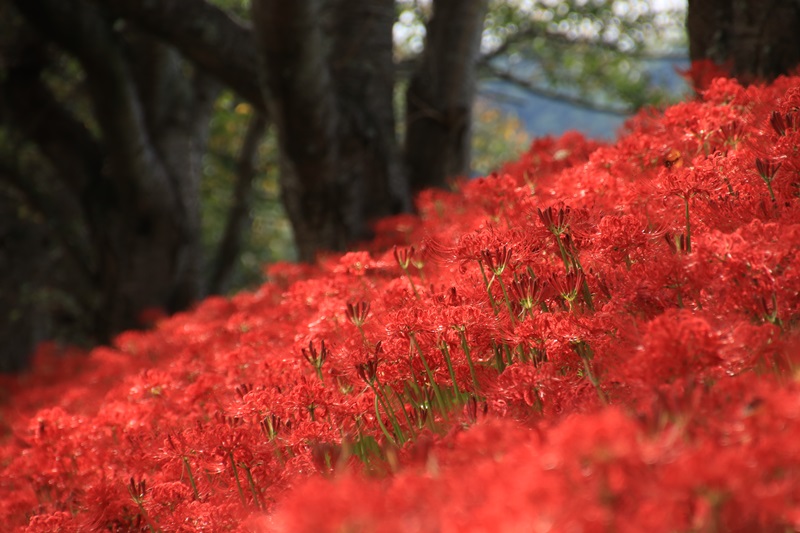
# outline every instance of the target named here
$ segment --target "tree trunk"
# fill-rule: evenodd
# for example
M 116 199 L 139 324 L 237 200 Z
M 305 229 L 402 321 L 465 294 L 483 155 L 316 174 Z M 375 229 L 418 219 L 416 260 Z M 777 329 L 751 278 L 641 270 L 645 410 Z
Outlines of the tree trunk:
M 80 168 L 81 174 L 64 179 L 83 211 L 92 252 L 89 262 L 94 292 L 94 329 L 95 339 L 104 343 L 120 330 L 138 326 L 140 311 L 153 306 L 173 312 L 184 308 L 200 296 L 199 175 L 215 88 L 203 74 L 186 75 L 186 66 L 173 49 L 145 37 L 114 30 L 111 19 L 100 8 L 83 0 L 15 0 L 15 5 L 36 30 L 81 62 L 94 116 L 99 126 L 100 138 L 83 143 L 91 148 L 65 156 L 65 149 L 47 151 L 48 124 L 41 124 L 28 135 L 42 150 L 58 173 Z M 80 155 L 86 163 L 61 167 L 62 159 L 73 160 Z M 79 120 L 63 120 L 65 124 L 81 125 Z M 70 116 L 64 108 L 53 116 Z M 76 140 L 62 139 L 66 149 Z M 86 138 L 92 135 L 75 127 Z
M 268 108 L 277 127 L 281 153 L 281 185 L 283 202 L 292 226 L 300 260 L 311 261 L 319 250 L 344 250 L 350 245 L 369 236 L 369 219 L 399 211 L 409 204 L 397 157 L 392 106 L 393 74 L 391 29 L 394 18 L 394 1 L 332 0 L 326 3 L 315 0 L 254 0 L 252 10 Z
M 476 88 L 475 67 L 480 49 L 480 39 L 488 0 L 434 0 L 433 15 L 427 25 L 425 48 L 418 69 L 413 76 L 405 98 L 407 104 L 405 158 L 412 190 L 416 192 L 427 187 L 446 187 L 448 178 L 467 174 L 469 170 L 471 133 L 471 110 Z
M 761 80 L 768 81 L 795 69 L 800 62 L 800 3 L 795 0 L 689 0 L 687 19 L 691 61 L 709 59 L 720 65 L 727 65 L 732 75 L 747 83 Z

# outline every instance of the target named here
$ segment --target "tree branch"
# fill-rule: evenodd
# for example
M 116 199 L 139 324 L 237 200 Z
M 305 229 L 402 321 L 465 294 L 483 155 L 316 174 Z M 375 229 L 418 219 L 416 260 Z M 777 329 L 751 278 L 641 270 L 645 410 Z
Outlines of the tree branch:
M 567 95 L 554 90 L 546 89 L 535 85 L 529 81 L 514 75 L 510 72 L 496 67 L 485 65 L 484 67 L 490 72 L 490 76 L 494 78 L 509 82 L 518 87 L 533 95 L 547 99 L 566 103 L 573 106 L 597 112 L 613 115 L 626 117 L 632 115 L 635 111 L 629 108 L 615 108 L 594 103 L 586 99 L 574 96 Z
M 75 56 L 84 68 L 96 115 L 112 157 L 111 161 L 116 179 L 113 186 L 120 190 L 120 201 L 124 195 L 135 198 L 140 207 L 149 206 L 163 213 L 179 204 L 176 186 L 170 182 L 151 145 L 143 113 L 125 55 L 109 21 L 101 10 L 83 0 L 14 0 L 16 6 L 31 23 L 60 46 Z
M 168 42 L 195 64 L 230 87 L 256 108 L 263 112 L 266 108 L 259 83 L 258 60 L 252 29 L 243 22 L 205 0 L 160 0 L 156 1 L 132 0 L 93 0 L 116 15 L 129 21 L 155 36 Z
M 236 169 L 236 182 L 224 232 L 219 244 L 212 268 L 212 272 L 209 283 L 209 292 L 215 294 L 224 292 L 242 248 L 242 237 L 249 219 L 252 182 L 255 176 L 258 152 L 258 147 L 266 129 L 268 122 L 262 114 L 256 113 L 250 120 L 241 148 Z
M 41 80 L 40 72 L 44 65 L 35 54 L 22 54 L 27 57 L 5 58 L 13 64 L 6 69 L 4 77 L 0 78 L 0 121 L 12 124 L 26 138 L 34 142 L 57 171 L 57 175 L 69 189 L 79 194 L 94 174 L 99 173 L 102 165 L 102 149 L 89 130 L 57 101 L 55 97 Z
M 505 54 L 515 45 L 522 44 L 526 41 L 537 38 L 545 39 L 549 43 L 566 47 L 582 46 L 602 49 L 638 60 L 651 60 L 682 59 L 686 58 L 686 54 L 665 53 L 655 53 L 639 47 L 631 51 L 620 50 L 616 42 L 611 42 L 600 39 L 583 37 L 571 38 L 561 33 L 549 31 L 535 26 L 530 26 L 507 36 L 503 42 L 492 50 L 481 55 L 479 63 L 483 65 Z

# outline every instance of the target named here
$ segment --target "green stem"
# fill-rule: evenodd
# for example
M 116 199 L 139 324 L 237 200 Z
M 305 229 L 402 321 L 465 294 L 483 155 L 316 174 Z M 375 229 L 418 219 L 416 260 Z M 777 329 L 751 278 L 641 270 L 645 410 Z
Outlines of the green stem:
M 591 367 L 587 358 L 585 357 L 581 357 L 583 363 L 587 378 L 595 389 L 602 404 L 604 405 L 608 405 L 608 399 L 605 393 L 601 388 L 599 382 L 592 372 Z
M 684 200 L 685 208 L 686 237 L 686 247 L 687 253 L 691 253 L 691 230 L 689 208 L 689 200 L 688 198 Z
M 495 316 L 499 313 L 496 302 L 493 297 L 490 287 L 490 283 L 487 277 L 482 261 L 479 260 L 478 262 L 482 276 L 492 308 L 494 312 Z
M 512 326 L 516 323 L 512 306 L 504 283 L 501 277 L 497 276 L 495 277 L 499 282 L 510 317 Z
M 396 414 L 392 408 L 388 397 L 385 392 L 387 388 L 391 390 L 391 388 L 387 386 L 382 386 L 378 381 L 377 386 L 373 385 L 373 391 L 375 394 L 377 400 L 383 408 L 389 418 L 397 438 L 400 442 L 401 445 L 407 440 L 402 430 Z
M 414 295 L 417 300 L 420 300 L 420 296 L 418 292 L 411 276 L 408 270 L 407 266 L 403 268 L 404 273 L 409 281 Z
M 185 468 L 186 469 L 193 492 L 195 499 L 199 501 L 200 499 L 198 490 L 194 479 L 192 473 L 190 465 L 186 456 L 181 456 L 182 461 Z
M 562 260 L 568 273 L 571 269 L 571 265 L 568 259 L 568 254 L 561 241 L 560 235 L 554 233 L 554 236 L 558 246 Z
M 412 331 L 409 335 L 410 341 L 419 355 L 424 367 L 438 404 L 439 404 L 443 418 L 447 419 L 446 411 L 447 407 L 438 385 L 435 380 L 433 372 L 428 364 L 423 352 L 416 340 L 414 333 Z
M 257 509 L 261 510 L 262 509 L 259 496 L 258 495 L 256 487 L 250 468 L 247 466 L 243 465 L 248 482 L 249 486 L 254 497 L 254 501 L 256 505 Z
M 379 425 L 382 431 L 386 437 L 394 446 L 398 446 L 397 442 L 386 427 L 382 420 L 380 412 L 379 401 L 382 405 L 382 400 L 379 400 L 379 397 L 376 392 L 375 402 L 375 406 L 376 418 Z
M 395 390 L 390 387 L 386 387 L 395 395 L 395 397 L 398 401 L 402 407 L 401 412 L 406 421 L 408 425 L 409 430 L 411 434 L 411 441 L 415 440 L 417 436 L 413 426 L 414 426 L 406 411 L 402 397 Z
M 503 357 L 502 349 L 500 348 L 494 340 L 492 340 L 492 346 L 495 357 L 496 365 L 498 372 L 501 373 L 503 372 L 506 366 Z
M 446 342 L 443 341 L 440 345 L 440 348 L 444 356 L 453 385 L 453 390 L 457 401 L 460 401 L 461 395 L 457 383 L 456 377 L 450 356 L 449 349 Z
M 365 348 L 369 348 L 369 345 L 366 338 L 365 333 L 364 333 L 362 324 L 356 324 L 357 327 L 361 336 L 363 345 Z
M 234 456 L 232 451 L 229 452 L 229 457 L 236 483 L 239 495 L 243 505 L 246 507 L 247 503 L 241 486 L 237 468 L 235 462 Z

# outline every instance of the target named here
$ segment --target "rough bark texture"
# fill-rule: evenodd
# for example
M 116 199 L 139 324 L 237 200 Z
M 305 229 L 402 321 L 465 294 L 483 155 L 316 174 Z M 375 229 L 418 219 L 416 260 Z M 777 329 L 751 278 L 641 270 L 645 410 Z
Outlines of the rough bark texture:
M 793 0 L 689 0 L 687 26 L 690 44 L 690 56 L 691 60 L 710 59 L 719 64 L 729 65 L 732 74 L 744 82 L 773 79 L 796 68 L 800 62 L 800 2 Z
M 101 135 L 97 140 L 53 98 L 49 98 L 35 71 L 20 67 L 15 75 L 17 82 L 39 90 L 38 104 L 49 101 L 47 109 L 51 119 L 28 131 L 28 136 L 50 160 L 83 210 L 91 251 L 89 273 L 96 293 L 93 309 L 96 340 L 105 341 L 118 331 L 138 325 L 138 314 L 147 307 L 158 307 L 173 311 L 184 308 L 199 296 L 199 211 L 198 178 L 214 90 L 204 76 L 186 77 L 176 51 L 142 36 L 128 35 L 114 29 L 106 11 L 84 0 L 17 0 L 14 5 L 40 34 L 79 60 L 85 74 L 86 85 Z M 14 112 L 18 125 L 38 113 L 34 102 L 28 116 Z M 74 131 L 74 136 L 53 134 L 52 124 Z M 17 94 L 20 104 L 29 101 L 29 95 Z
M 258 61 L 252 29 L 244 22 L 212 4 L 203 0 L 161 0 L 155 1 L 133 0 L 91 0 L 117 16 L 121 17 L 170 44 L 196 65 L 235 91 L 261 111 L 266 110 L 259 84 Z
M 278 129 L 282 154 L 281 183 L 283 202 L 292 225 L 299 256 L 303 260 L 313 260 L 319 250 L 343 250 L 353 243 L 369 236 L 369 219 L 395 212 L 409 205 L 400 172 L 394 136 L 392 93 L 391 29 L 394 5 L 390 0 L 363 2 L 356 0 L 335 0 L 325 3 L 314 0 L 283 1 L 279 0 L 254 0 L 252 10 L 262 63 L 266 97 L 271 115 Z
M 243 239 L 250 221 L 250 213 L 252 186 L 253 179 L 257 173 L 258 148 L 266 129 L 268 123 L 264 114 L 258 113 L 250 121 L 242 145 L 237 163 L 236 174 L 236 182 L 233 193 L 232 203 L 229 210 L 223 235 L 213 261 L 208 289 L 209 293 L 217 294 L 225 292 L 228 288 L 228 283 L 243 246 Z
M 419 67 L 413 77 L 407 92 L 407 102 L 405 159 L 410 182 L 413 192 L 431 186 L 446 187 L 448 178 L 466 174 L 469 169 L 470 153 L 471 109 L 475 91 L 475 66 L 478 56 L 484 17 L 487 7 L 487 0 L 434 0 L 433 15 L 427 26 L 425 47 Z
M 63 264 L 74 270 L 81 316 L 92 317 L 95 341 L 104 341 L 120 330 L 136 325 L 138 312 L 153 305 L 171 311 L 183 308 L 202 293 L 199 271 L 199 176 L 217 82 L 237 92 L 270 119 L 279 130 L 282 199 L 292 225 L 300 258 L 311 261 L 321 250 L 343 250 L 370 236 L 370 224 L 375 218 L 411 209 L 409 175 L 414 189 L 446 185 L 446 178 L 468 172 L 470 108 L 475 89 L 474 69 L 487 0 L 434 0 L 434 16 L 428 25 L 427 48 L 408 92 L 407 156 L 404 164 L 396 137 L 392 29 L 396 14 L 394 0 L 252 0 L 253 28 L 205 0 L 0 0 L 0 136 L 10 131 L 35 152 L 46 171 L 36 174 L 48 186 L 37 188 L 21 177 L 19 161 L 2 159 L 14 150 L 0 150 L 1 200 L 23 198 L 49 217 L 47 230 L 58 237 L 68 255 Z M 77 61 L 89 109 L 76 109 L 44 76 L 67 55 Z M 231 235 L 240 229 L 247 203 L 231 214 Z M 220 247 L 222 257 L 235 254 L 236 238 L 230 238 L 233 248 Z M 213 278 L 219 288 L 227 268 L 223 263 Z M 10 9 L 23 25 L 8 24 Z M 245 169 L 241 197 L 252 170 Z M 0 204 L 0 220 L 12 211 Z M 24 29 L 9 38 L 6 28 Z M 77 75 L 65 76 L 73 85 Z

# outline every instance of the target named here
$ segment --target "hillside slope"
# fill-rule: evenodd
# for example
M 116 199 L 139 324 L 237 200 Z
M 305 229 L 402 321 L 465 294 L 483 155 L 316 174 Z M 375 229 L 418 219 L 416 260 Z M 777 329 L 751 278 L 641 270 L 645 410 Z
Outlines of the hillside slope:
M 84 354 L 42 345 L 31 374 L 6 380 L 0 422 L 0 521 L 16 531 L 280 531 L 284 532 L 423 531 L 788 531 L 800 528 L 800 427 L 800 322 L 800 78 L 784 78 L 767 87 L 741 88 L 734 80 L 716 79 L 700 99 L 636 117 L 616 144 L 598 144 L 575 134 L 536 141 L 522 158 L 489 177 L 458 183 L 453 192 L 429 191 L 418 197 L 419 216 L 401 216 L 377 222 L 377 237 L 360 251 L 322 258 L 315 266 L 279 264 L 268 267 L 270 281 L 254 292 L 205 300 L 192 311 L 160 320 L 152 331 L 123 333 L 113 345 Z

